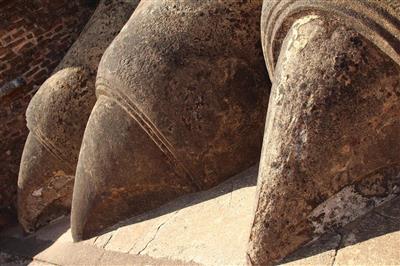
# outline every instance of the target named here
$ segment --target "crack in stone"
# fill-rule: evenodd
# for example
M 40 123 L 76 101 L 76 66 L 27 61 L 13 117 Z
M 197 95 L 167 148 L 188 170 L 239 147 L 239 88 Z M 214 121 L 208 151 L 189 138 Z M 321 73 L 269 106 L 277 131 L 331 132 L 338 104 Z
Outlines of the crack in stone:
M 137 254 L 137 255 L 141 255 L 141 254 L 150 244 L 152 242 L 155 240 L 158 233 L 161 228 L 169 221 L 176 216 L 179 211 L 180 210 L 178 210 L 167 219 L 163 222 L 157 227 L 156 231 L 153 236 L 146 244 Z
M 113 233 L 111 233 L 110 236 L 106 242 L 103 246 L 102 248 L 105 249 L 108 244 L 112 238 L 113 237 Z
M 339 242 L 338 240 L 338 245 L 336 246 L 335 251 L 331 265 L 332 266 L 334 266 L 338 252 L 340 249 L 344 241 L 344 237 L 342 233 L 338 231 L 336 231 L 334 232 L 340 236 Z
M 101 245 L 98 246 L 100 248 L 105 249 L 105 248 L 110 241 L 113 236 L 113 233 L 110 233 L 109 237 L 106 242 L 105 244 Z M 94 242 L 93 241 L 93 245 L 95 245 L 96 247 L 96 242 L 101 240 L 100 239 L 101 236 L 97 236 Z

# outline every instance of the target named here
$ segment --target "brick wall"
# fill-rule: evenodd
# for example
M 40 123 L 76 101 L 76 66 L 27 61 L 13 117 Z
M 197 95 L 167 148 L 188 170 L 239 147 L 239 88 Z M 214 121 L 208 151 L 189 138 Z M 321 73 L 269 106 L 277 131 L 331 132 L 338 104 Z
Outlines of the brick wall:
M 15 221 L 15 209 L 17 185 L 17 181 L 20 159 L 27 133 L 25 118 L 25 111 L 30 100 L 38 88 L 51 73 L 78 35 L 94 10 L 95 1 L 91 0 L 0 0 L 0 229 L 11 222 Z

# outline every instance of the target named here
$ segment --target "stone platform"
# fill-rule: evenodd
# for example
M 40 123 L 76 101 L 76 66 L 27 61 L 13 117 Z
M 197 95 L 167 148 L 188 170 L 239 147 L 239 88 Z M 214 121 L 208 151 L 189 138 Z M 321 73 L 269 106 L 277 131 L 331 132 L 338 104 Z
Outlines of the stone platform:
M 211 190 L 185 196 L 148 213 L 131 219 L 119 224 L 100 236 L 78 243 L 72 243 L 68 217 L 61 218 L 32 235 L 24 235 L 19 228 L 13 228 L 0 234 L 0 265 L 170 265 L 245 265 L 245 252 L 252 215 L 257 174 L 257 167 L 253 167 Z M 343 228 L 325 235 L 315 242 L 297 251 L 284 261 L 289 265 L 400 265 L 400 199 L 397 198 Z

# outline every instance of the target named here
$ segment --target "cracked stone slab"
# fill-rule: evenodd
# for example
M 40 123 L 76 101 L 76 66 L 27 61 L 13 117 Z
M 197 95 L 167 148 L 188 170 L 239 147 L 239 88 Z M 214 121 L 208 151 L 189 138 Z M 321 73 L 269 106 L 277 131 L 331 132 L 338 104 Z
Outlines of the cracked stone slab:
M 169 215 L 167 219 L 162 219 L 164 220 L 160 223 L 158 225 L 150 234 L 150 238 L 146 243 L 136 254 L 138 255 L 145 254 L 145 252 L 149 245 L 151 245 L 153 242 L 157 237 L 159 232 L 168 221 L 172 219 L 172 217 L 178 213 L 178 210 L 171 215 Z M 135 252 L 133 249 L 129 251 L 131 252 L 129 253 Z
M 140 253 L 141 254 L 156 258 L 165 258 L 181 260 L 187 262 L 193 262 L 205 265 L 246 265 L 245 254 L 251 221 L 255 191 L 255 185 L 258 168 L 254 167 L 249 170 L 215 188 L 205 192 L 197 193 L 192 195 L 191 199 L 181 199 L 189 204 L 184 207 L 164 221 L 163 225 L 158 227 L 157 233 Z M 138 250 L 132 250 L 131 253 L 136 253 Z
M 208 265 L 246 265 L 245 254 L 252 214 L 257 176 L 257 167 L 253 167 L 247 171 L 210 190 L 182 197 L 157 209 L 124 221 L 98 237 L 73 244 L 69 227 L 69 217 L 65 217 L 50 224 L 33 235 L 25 235 L 17 228 L 2 232 L 0 238 L 0 250 L 14 251 L 8 254 L 33 258 L 32 265 L 90 265 L 191 265 L 195 264 Z M 399 265 L 400 227 L 399 216 L 400 196 L 334 233 L 328 233 L 296 251 L 282 262 L 291 265 Z
M 111 231 L 97 237 L 94 242 L 94 246 L 100 248 L 105 248 L 106 246 L 111 240 L 114 232 L 112 231 Z
M 73 254 L 75 246 L 78 250 L 76 256 L 83 256 L 93 249 L 92 259 L 99 259 L 99 251 L 125 253 L 130 256 L 151 257 L 157 259 L 166 259 L 176 261 L 181 261 L 188 265 L 197 263 L 210 265 L 233 264 L 237 265 L 246 263 L 244 257 L 251 220 L 257 173 L 257 165 L 247 171 L 234 177 L 221 185 L 210 190 L 185 196 L 169 203 L 158 209 L 130 219 L 99 236 L 82 242 L 73 244 L 69 227 L 69 216 L 57 221 L 45 227 L 29 238 L 56 242 L 42 251 L 35 260 L 49 262 L 62 265 L 68 261 L 68 256 L 61 257 L 61 247 L 65 246 L 68 251 L 63 254 Z M 24 236 L 20 236 L 18 231 L 9 233 L 25 242 Z M 68 264 L 77 263 L 72 257 Z
M 321 237 L 317 240 L 303 247 L 296 251 L 291 255 L 286 258 L 282 263 L 282 265 L 292 266 L 297 265 L 308 265 L 331 266 L 334 262 L 337 250 L 340 245 L 341 240 L 341 236 L 336 233 L 327 233 Z
M 157 209 L 132 218 L 117 225 L 108 232 L 98 237 L 94 244 L 97 247 L 102 247 L 107 250 L 128 253 L 134 255 L 146 255 L 156 258 L 178 259 L 190 263 L 194 262 L 209 265 L 222 264 L 245 264 L 244 252 L 247 244 L 248 231 L 250 227 L 257 172 L 257 165 L 220 185 L 210 190 L 184 196 Z M 226 242 L 226 248 L 222 250 L 218 247 L 220 242 Z M 238 232 L 233 234 L 230 232 Z
M 39 239 L 34 236 L 27 238 L 14 238 L 4 237 L 0 239 L 0 265 L 27 265 L 38 266 L 61 265 L 196 265 L 193 263 L 187 263 L 176 260 L 161 259 L 157 259 L 146 256 L 138 256 L 116 252 L 108 251 L 83 242 L 75 243 L 58 241 L 52 242 Z
M 400 197 L 399 197 L 369 213 L 362 218 L 350 224 L 343 229 L 343 241 L 341 246 L 337 253 L 334 265 L 400 265 L 400 223 L 398 218 L 390 218 L 390 216 L 395 217 L 399 210 L 398 207 Z M 389 216 L 384 216 L 380 213 L 384 213 Z
M 153 238 L 156 233 L 158 229 L 172 214 L 166 214 L 164 215 L 147 219 L 148 217 L 139 219 L 132 224 L 124 226 L 119 228 L 115 231 L 113 236 L 105 248 L 107 250 L 115 251 L 133 254 L 139 254 Z
M 393 233 L 377 237 L 352 245 L 343 248 L 338 251 L 334 265 L 400 265 L 400 232 L 393 232 Z M 352 234 L 347 237 L 354 237 Z
M 34 260 L 59 265 L 183 265 L 183 263 L 179 261 L 166 260 L 162 259 L 156 259 L 144 256 L 136 256 L 109 251 L 92 246 L 83 244 L 63 243 L 57 242 L 42 252 L 34 256 Z

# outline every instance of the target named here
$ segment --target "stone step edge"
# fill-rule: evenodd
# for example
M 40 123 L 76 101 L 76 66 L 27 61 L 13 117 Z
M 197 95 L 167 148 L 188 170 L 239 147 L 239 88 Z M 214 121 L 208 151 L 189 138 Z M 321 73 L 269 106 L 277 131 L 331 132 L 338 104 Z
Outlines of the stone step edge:
M 193 262 L 186 262 L 174 260 L 166 258 L 155 258 L 144 255 L 136 255 L 106 250 L 82 243 L 57 242 L 47 241 L 35 238 L 31 238 L 19 239 L 11 237 L 2 237 L 0 240 L 0 250 L 11 255 L 22 257 L 35 261 L 48 263 L 58 265 L 164 265 L 200 265 Z

